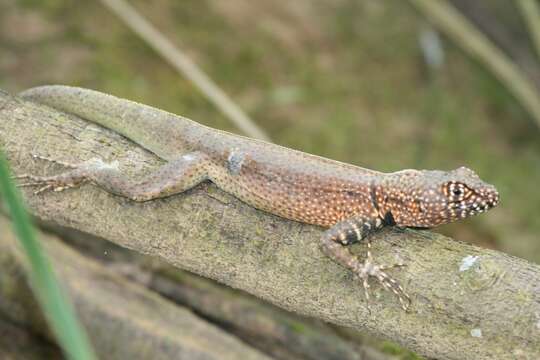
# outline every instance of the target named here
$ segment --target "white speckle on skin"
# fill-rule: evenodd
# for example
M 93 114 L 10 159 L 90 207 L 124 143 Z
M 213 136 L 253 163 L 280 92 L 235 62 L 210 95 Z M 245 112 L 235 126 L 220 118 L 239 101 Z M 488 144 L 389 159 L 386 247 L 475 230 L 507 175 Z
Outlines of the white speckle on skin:
M 480 328 L 475 328 L 470 331 L 470 333 L 472 337 L 481 338 L 482 336 L 482 332 Z
M 186 154 L 182 156 L 182 159 L 186 161 L 192 161 L 194 158 L 195 157 L 191 154 Z
M 475 256 L 469 255 L 465 257 L 464 257 L 459 268 L 459 271 L 462 272 L 470 269 L 479 258 L 479 256 Z

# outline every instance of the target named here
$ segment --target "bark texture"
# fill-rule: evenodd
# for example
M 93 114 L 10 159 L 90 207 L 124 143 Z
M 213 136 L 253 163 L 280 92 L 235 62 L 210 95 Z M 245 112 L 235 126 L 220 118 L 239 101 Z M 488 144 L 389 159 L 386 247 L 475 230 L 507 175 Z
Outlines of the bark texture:
M 4 313 L 0 318 L 0 359 L 19 360 L 40 360 L 44 359 L 53 360 L 60 360 L 64 359 L 62 352 L 55 344 L 47 341 L 38 335 L 34 334 L 26 328 L 20 326 L 5 318 Z
M 246 291 L 286 309 L 333 323 L 371 332 L 375 335 L 393 340 L 427 357 L 457 359 L 536 358 L 540 353 L 540 266 L 506 254 L 461 243 L 432 232 L 385 230 L 375 237 L 373 251 L 378 261 L 388 263 L 403 261 L 409 266 L 394 274 L 414 300 L 411 311 L 405 314 L 391 294 L 374 285 L 375 303 L 370 314 L 366 308 L 361 287 L 348 272 L 325 257 L 318 248 L 322 229 L 282 219 L 251 208 L 208 183 L 181 195 L 141 204 L 111 195 L 93 186 L 36 196 L 26 189 L 25 197 L 30 208 L 39 218 L 101 236 L 122 246 L 159 257 L 176 266 Z M 118 160 L 123 171 L 132 176 L 146 172 L 161 163 L 156 157 L 117 135 L 77 118 L 0 93 L 0 144 L 6 153 L 15 173 L 51 174 L 61 170 L 57 166 L 34 160 L 29 154 L 34 153 L 76 163 L 94 157 L 100 157 L 106 161 Z M 365 249 L 360 245 L 355 248 L 362 254 Z
M 40 237 L 45 243 L 47 251 L 63 285 L 74 302 L 78 314 L 87 331 L 98 357 L 102 359 L 191 359 L 195 360 L 248 359 L 271 359 L 260 352 L 246 345 L 233 336 L 199 318 L 189 310 L 166 300 L 149 290 L 130 281 L 73 250 L 52 236 L 41 233 Z M 24 258 L 17 247 L 17 242 L 11 231 L 5 231 L 0 238 L 0 266 L 3 270 L 0 274 L 0 313 L 11 322 L 34 332 L 53 342 L 54 337 L 48 327 L 34 298 L 26 275 Z M 10 229 L 9 221 L 0 215 L 0 229 Z
M 284 310 L 241 291 L 220 284 L 213 280 L 199 276 L 171 265 L 156 257 L 146 256 L 119 246 L 102 238 L 59 226 L 46 226 L 46 230 L 60 236 L 63 242 L 98 261 L 118 275 L 122 275 L 131 282 L 135 282 L 183 307 L 187 308 L 216 325 L 226 332 L 235 335 L 245 343 L 250 345 L 273 358 L 283 360 L 317 360 L 321 359 L 358 360 L 397 360 L 396 354 L 405 359 L 408 354 L 406 350 L 393 347 L 389 351 L 387 342 L 383 343 L 349 328 L 334 326 L 313 318 L 307 318 Z M 385 349 L 384 353 L 377 349 Z

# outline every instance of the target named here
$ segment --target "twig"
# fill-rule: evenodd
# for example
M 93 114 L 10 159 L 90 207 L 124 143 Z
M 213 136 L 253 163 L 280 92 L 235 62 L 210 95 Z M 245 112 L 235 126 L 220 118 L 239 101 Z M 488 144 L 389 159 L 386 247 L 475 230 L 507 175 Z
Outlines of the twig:
M 512 61 L 472 24 L 461 14 L 444 0 L 408 0 L 436 26 L 440 28 L 444 33 L 455 41 L 457 45 L 481 62 L 503 83 L 535 121 L 540 128 L 540 99 L 539 94 L 533 83 L 524 75 Z
M 531 39 L 537 55 L 540 59 L 540 6 L 538 5 L 537 0 L 517 0 L 517 5 L 527 25 Z
M 253 138 L 267 141 L 271 141 L 268 135 L 254 123 L 236 103 L 230 99 L 220 87 L 214 82 L 176 46 L 170 41 L 135 10 L 130 4 L 123 0 L 101 0 L 101 2 L 117 15 L 125 24 L 150 46 L 171 65 L 178 71 L 190 80 L 211 102 L 242 131 L 247 135 Z

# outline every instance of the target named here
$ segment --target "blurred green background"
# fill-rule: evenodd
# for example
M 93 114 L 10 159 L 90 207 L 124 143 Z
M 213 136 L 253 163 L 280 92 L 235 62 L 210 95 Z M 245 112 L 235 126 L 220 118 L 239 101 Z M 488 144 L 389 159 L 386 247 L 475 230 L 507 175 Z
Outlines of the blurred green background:
M 420 42 L 422 34 L 435 29 L 405 0 L 266 1 L 234 0 L 166 0 L 130 2 L 219 84 L 278 144 L 381 171 L 395 171 L 408 168 L 449 170 L 461 166 L 471 167 L 486 181 L 496 185 L 502 195 L 499 207 L 483 215 L 436 229 L 456 239 L 499 250 L 540 263 L 540 190 L 540 130 L 504 87 L 479 63 L 470 58 L 441 34 L 440 41 L 445 60 L 438 68 L 428 67 Z M 90 88 L 147 104 L 186 116 L 207 125 L 234 132 L 239 132 L 190 82 L 180 76 L 149 47 L 97 1 L 37 0 L 0 0 L 0 88 L 15 93 L 29 87 L 45 84 L 66 84 Z M 468 17 L 520 66 L 528 78 L 540 85 L 540 67 L 521 16 L 512 2 L 503 0 L 481 1 L 453 0 L 453 4 Z

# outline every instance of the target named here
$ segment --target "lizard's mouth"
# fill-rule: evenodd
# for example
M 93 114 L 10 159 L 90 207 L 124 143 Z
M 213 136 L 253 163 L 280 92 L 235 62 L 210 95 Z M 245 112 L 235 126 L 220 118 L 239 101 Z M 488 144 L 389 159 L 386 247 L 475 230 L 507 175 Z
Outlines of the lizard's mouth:
M 456 214 L 458 218 L 464 218 L 470 216 L 476 215 L 487 211 L 497 206 L 499 202 L 499 194 L 494 188 L 478 192 L 476 192 L 464 200 L 451 203 L 451 208 Z

